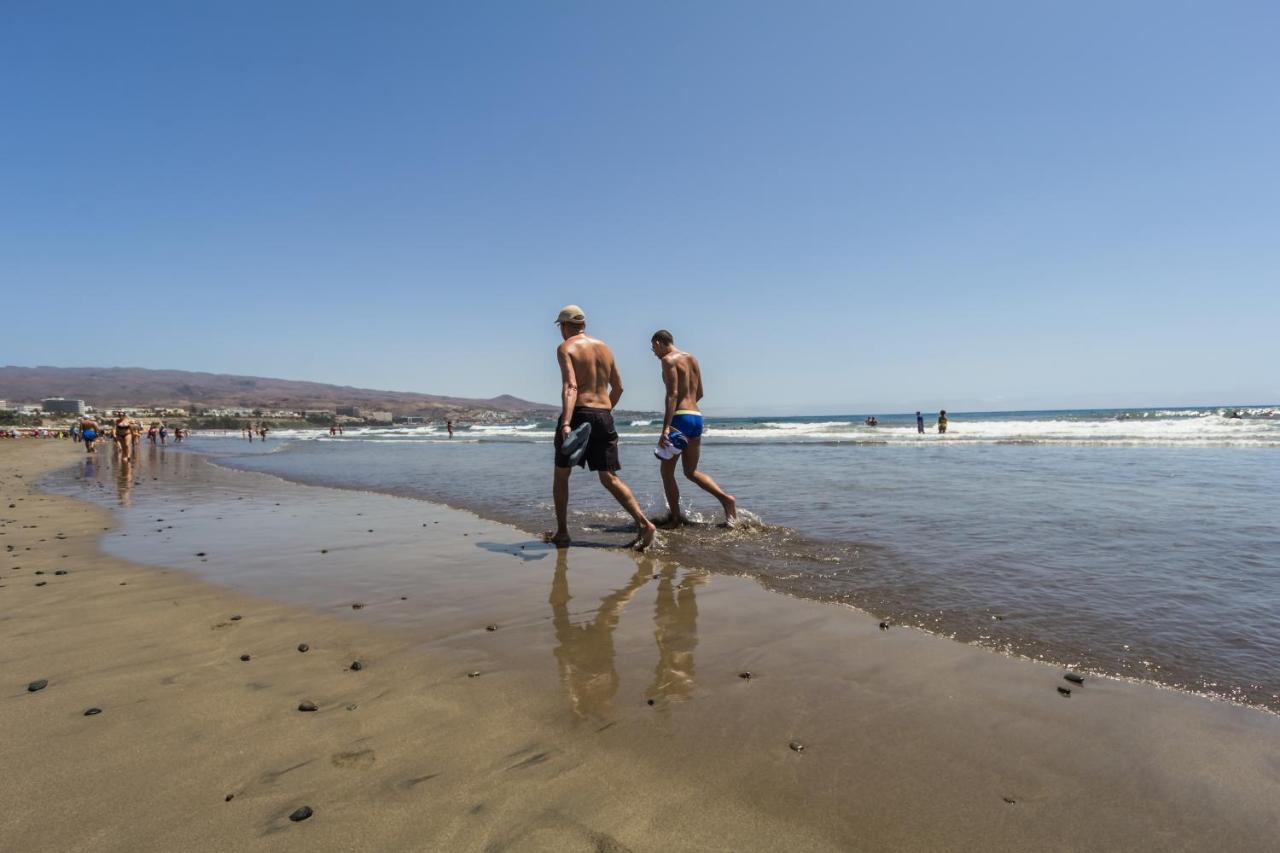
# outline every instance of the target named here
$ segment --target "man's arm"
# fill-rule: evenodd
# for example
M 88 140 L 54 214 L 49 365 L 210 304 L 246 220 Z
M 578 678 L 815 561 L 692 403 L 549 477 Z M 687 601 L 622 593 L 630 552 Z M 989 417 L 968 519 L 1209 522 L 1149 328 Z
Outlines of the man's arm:
M 671 424 L 678 401 L 678 375 L 674 362 L 664 358 L 662 362 L 662 377 L 665 387 L 664 419 L 659 439 L 659 445 L 666 445 L 668 441 L 667 436 L 671 428 Z
M 562 379 L 562 389 L 561 393 L 562 405 L 562 431 L 569 431 L 572 413 L 577 400 L 578 390 L 574 368 L 571 360 L 564 346 L 557 347 L 557 359 L 560 367 Z
M 609 379 L 610 385 L 610 396 L 611 409 L 616 407 L 623 393 L 623 387 L 619 371 L 611 352 L 610 355 L 610 375 Z

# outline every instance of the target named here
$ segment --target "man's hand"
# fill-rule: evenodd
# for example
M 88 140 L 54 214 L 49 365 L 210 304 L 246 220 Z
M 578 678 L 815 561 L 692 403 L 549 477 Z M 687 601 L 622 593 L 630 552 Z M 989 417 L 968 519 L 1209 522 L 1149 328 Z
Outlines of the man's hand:
M 569 422 L 563 423 L 561 428 L 563 433 L 567 435 L 572 431 Z
M 658 441 L 658 446 L 661 448 L 669 447 L 671 444 L 666 431 L 665 430 L 660 433 Z

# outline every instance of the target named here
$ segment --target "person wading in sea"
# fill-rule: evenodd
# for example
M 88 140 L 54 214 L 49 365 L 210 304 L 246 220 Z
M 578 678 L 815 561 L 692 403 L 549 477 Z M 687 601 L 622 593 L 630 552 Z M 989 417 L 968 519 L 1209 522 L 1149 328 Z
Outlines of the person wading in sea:
M 698 405 L 703 393 L 700 365 L 694 355 L 675 348 L 673 335 L 668 330 L 658 330 L 651 338 L 652 351 L 661 363 L 662 378 L 665 386 L 665 404 L 663 425 L 658 440 L 660 469 L 669 510 L 665 525 L 676 526 L 687 522 L 680 510 L 678 485 L 675 476 L 676 461 L 679 455 L 685 477 L 715 497 L 720 503 L 726 515 L 726 523 L 731 524 L 737 520 L 736 499 L 725 491 L 707 474 L 698 470 L 703 421 Z
M 562 380 L 562 412 L 556 428 L 553 491 L 557 529 L 544 535 L 544 540 L 565 548 L 571 541 L 567 527 L 567 512 L 570 474 L 574 463 L 561 449 L 571 431 L 586 423 L 591 423 L 591 434 L 578 465 L 584 465 L 597 473 L 601 483 L 633 518 L 638 526 L 638 534 L 631 546 L 642 551 L 652 544 L 657 529 L 644 515 L 632 492 L 616 473 L 621 468 L 618 452 L 618 438 L 611 413 L 623 394 L 621 378 L 612 352 L 606 344 L 585 334 L 586 316 L 579 306 L 569 305 L 561 309 L 556 321 L 563 339 L 556 352 Z

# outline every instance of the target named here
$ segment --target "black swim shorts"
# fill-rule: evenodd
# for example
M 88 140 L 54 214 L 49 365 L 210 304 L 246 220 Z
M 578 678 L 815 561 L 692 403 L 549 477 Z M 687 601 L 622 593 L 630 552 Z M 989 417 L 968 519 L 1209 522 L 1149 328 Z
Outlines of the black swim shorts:
M 611 411 L 606 408 L 579 407 L 573 410 L 569 426 L 574 429 L 586 422 L 591 422 L 591 433 L 585 452 L 578 464 L 594 471 L 617 471 L 621 468 L 618 451 L 618 436 L 615 429 Z M 557 423 L 554 442 L 555 452 L 555 467 L 570 468 L 573 464 L 561 451 L 564 435 L 561 418 Z

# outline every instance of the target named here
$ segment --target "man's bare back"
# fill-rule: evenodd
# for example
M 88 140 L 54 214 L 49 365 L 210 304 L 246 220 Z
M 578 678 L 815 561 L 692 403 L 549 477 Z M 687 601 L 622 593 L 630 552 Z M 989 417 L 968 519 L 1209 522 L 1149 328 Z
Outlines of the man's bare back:
M 677 350 L 673 351 L 661 357 L 664 380 L 669 388 L 674 387 L 676 398 L 675 409 L 680 410 L 697 410 L 699 401 L 703 396 L 700 366 L 696 357 L 690 353 Z
M 583 332 L 562 341 L 556 353 L 563 369 L 567 365 L 572 384 L 576 391 L 574 402 L 570 408 L 581 406 L 595 408 L 612 409 L 621 393 L 621 383 L 613 353 L 603 341 L 589 337 Z

